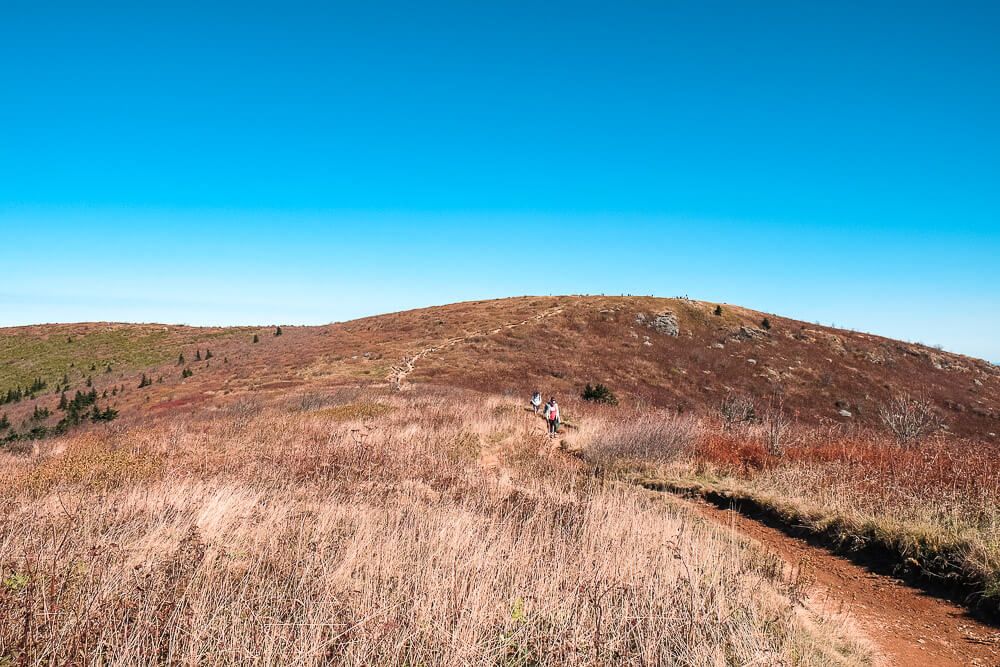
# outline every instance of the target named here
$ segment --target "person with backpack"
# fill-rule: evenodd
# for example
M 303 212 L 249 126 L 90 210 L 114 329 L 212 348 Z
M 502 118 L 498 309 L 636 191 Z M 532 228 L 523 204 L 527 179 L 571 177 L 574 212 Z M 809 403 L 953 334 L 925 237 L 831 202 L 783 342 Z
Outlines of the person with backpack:
M 537 390 L 535 390 L 531 397 L 530 403 L 532 407 L 534 414 L 538 414 L 541 408 L 541 404 L 542 400 L 541 393 Z
M 555 437 L 558 432 L 560 419 L 559 407 L 554 396 L 552 396 L 546 405 L 544 415 L 548 425 L 548 432 L 550 437 Z

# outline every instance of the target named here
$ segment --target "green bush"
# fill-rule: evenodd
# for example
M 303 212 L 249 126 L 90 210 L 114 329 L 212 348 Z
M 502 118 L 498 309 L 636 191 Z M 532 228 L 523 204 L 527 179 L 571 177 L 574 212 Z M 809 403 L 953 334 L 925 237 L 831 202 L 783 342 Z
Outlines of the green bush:
M 585 387 L 581 395 L 583 399 L 587 401 L 611 405 L 617 405 L 618 400 L 614 393 L 606 386 L 599 383 L 593 386 L 588 383 Z

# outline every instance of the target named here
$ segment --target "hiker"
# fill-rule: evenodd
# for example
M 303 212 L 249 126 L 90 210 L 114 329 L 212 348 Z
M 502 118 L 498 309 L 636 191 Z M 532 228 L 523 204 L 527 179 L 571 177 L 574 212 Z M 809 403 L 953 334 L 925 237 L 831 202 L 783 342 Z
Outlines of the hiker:
M 541 407 L 542 400 L 541 393 L 537 390 L 535 390 L 531 397 L 530 403 L 532 407 L 534 414 L 538 414 Z
M 548 425 L 548 432 L 550 437 L 554 437 L 558 432 L 560 417 L 559 408 L 554 395 L 546 405 L 544 415 Z

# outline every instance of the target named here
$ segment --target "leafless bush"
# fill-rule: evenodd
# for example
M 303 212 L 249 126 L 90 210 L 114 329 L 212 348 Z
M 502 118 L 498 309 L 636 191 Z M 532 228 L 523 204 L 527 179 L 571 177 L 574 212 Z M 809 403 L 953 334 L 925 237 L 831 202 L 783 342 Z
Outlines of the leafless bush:
M 752 422 L 756 420 L 756 414 L 755 405 L 751 397 L 733 394 L 728 394 L 723 400 L 720 406 L 719 411 L 726 429 L 730 428 L 737 424 L 748 423 Z
M 593 437 L 586 449 L 586 457 L 597 465 L 606 465 L 617 460 L 642 460 L 652 462 L 664 462 L 674 460 L 690 450 L 699 433 L 699 425 L 690 417 L 678 417 L 663 415 L 653 415 L 616 423 Z
M 765 447 L 770 455 L 778 457 L 783 456 L 789 443 L 792 429 L 792 421 L 781 409 L 771 409 L 765 416 L 762 422 L 762 433 Z
M 932 402 L 925 397 L 914 398 L 907 395 L 897 395 L 887 403 L 882 405 L 879 411 L 879 415 L 882 422 L 902 445 L 908 445 L 913 444 L 929 434 L 939 429 L 941 425 L 941 419 L 934 409 Z

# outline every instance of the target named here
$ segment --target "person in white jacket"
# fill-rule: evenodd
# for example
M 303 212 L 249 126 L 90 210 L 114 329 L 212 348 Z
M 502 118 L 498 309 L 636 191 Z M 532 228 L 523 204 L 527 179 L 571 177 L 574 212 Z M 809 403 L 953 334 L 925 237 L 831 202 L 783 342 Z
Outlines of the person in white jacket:
M 531 398 L 530 403 L 535 414 L 538 414 L 541 408 L 542 398 L 541 393 L 537 390 L 533 392 Z
M 558 432 L 560 417 L 559 407 L 554 396 L 549 399 L 549 400 L 544 409 L 544 416 L 548 425 L 548 432 L 551 437 L 555 437 Z

